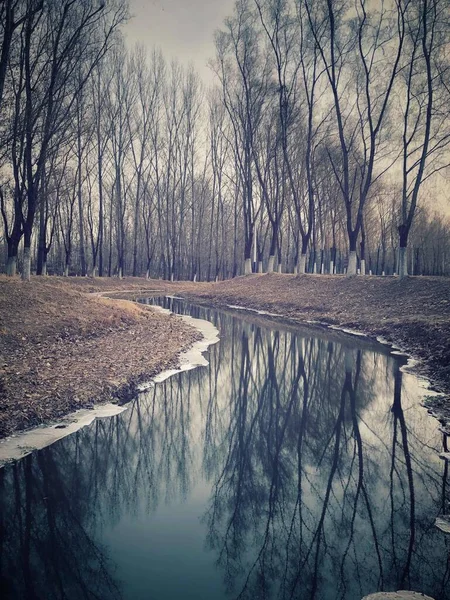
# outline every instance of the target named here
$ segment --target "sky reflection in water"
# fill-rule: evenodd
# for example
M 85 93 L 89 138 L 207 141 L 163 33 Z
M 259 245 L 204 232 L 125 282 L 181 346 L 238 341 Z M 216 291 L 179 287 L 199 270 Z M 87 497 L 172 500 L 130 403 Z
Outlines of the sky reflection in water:
M 333 333 L 289 328 L 252 316 L 228 314 L 164 299 L 165 306 L 215 322 L 222 340 L 208 352 L 209 366 L 182 373 L 148 390 L 121 415 L 101 421 L 0 471 L 0 565 L 2 598 L 167 600 L 245 598 L 357 599 L 376 590 L 415 589 L 439 599 L 450 599 L 449 564 L 450 538 L 434 528 L 434 518 L 449 508 L 448 465 L 437 456 L 446 444 L 436 423 L 419 404 L 422 392 L 413 376 L 401 372 L 401 359 L 370 343 Z

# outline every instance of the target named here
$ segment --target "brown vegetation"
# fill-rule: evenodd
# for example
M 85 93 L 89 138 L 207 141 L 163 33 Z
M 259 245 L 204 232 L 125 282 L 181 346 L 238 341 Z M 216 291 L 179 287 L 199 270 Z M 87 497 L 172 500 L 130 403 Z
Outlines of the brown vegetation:
M 441 277 L 412 277 L 401 279 L 390 277 L 365 277 L 347 278 L 340 276 L 268 274 L 240 277 L 216 283 L 170 282 L 132 278 L 122 280 L 77 278 L 72 280 L 72 285 L 91 291 L 110 290 L 141 290 L 132 296 L 144 295 L 143 291 L 179 294 L 216 307 L 235 305 L 270 312 L 295 322 L 315 321 L 360 331 L 375 337 L 382 337 L 389 342 L 402 348 L 419 361 L 418 370 L 432 380 L 435 388 L 450 394 L 450 279 Z
M 256 275 L 213 284 L 198 284 L 194 289 L 190 286 L 186 288 L 185 293 L 211 305 L 220 306 L 231 304 L 267 311 L 297 321 L 313 320 L 361 331 L 372 336 L 380 336 L 405 350 L 420 361 L 419 370 L 431 379 L 437 389 L 450 393 L 450 279 L 425 277 L 400 279 L 394 278 L 364 277 L 351 278 L 314 275 L 299 276 L 270 274 L 260 276 Z
M 217 308 L 234 305 L 270 312 L 292 322 L 314 321 L 357 330 L 373 336 L 380 336 L 404 349 L 419 361 L 418 370 L 432 380 L 434 388 L 450 393 L 450 280 L 446 278 L 408 278 L 404 279 L 367 277 L 349 279 L 337 276 L 299 276 L 271 274 L 242 277 L 216 283 L 169 282 L 143 279 L 34 278 L 31 284 L 4 278 L 0 279 L 0 435 L 58 417 L 77 408 L 116 397 L 127 399 L 134 391 L 136 382 L 148 377 L 174 362 L 179 351 L 192 343 L 197 334 L 178 319 L 162 316 L 130 302 L 103 298 L 102 294 L 131 299 L 141 296 L 174 293 Z M 440 401 L 439 413 L 446 413 L 447 403 Z
M 177 355 L 199 337 L 198 333 L 176 317 L 161 315 L 128 301 L 115 301 L 86 294 L 75 286 L 55 279 L 34 278 L 31 284 L 22 283 L 17 279 L 0 278 L 0 436 L 57 418 L 79 408 L 92 406 L 94 402 L 127 399 L 134 393 L 137 383 L 176 363 Z

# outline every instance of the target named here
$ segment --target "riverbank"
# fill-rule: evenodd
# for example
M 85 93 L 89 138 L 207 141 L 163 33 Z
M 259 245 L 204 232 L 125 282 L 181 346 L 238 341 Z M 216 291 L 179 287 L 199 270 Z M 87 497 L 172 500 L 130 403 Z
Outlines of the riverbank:
M 431 389 L 445 393 L 447 397 L 430 399 L 429 406 L 440 420 L 450 426 L 450 330 L 450 278 L 417 277 L 401 280 L 391 277 L 358 277 L 349 279 L 341 276 L 313 275 L 299 276 L 270 274 L 248 276 L 214 284 L 184 284 L 183 295 L 199 302 L 218 307 L 230 305 L 265 311 L 287 319 L 292 322 L 312 321 L 360 332 L 375 338 L 380 338 L 389 343 L 400 348 L 418 361 L 414 369 L 432 382 Z
M 120 282 L 120 289 L 143 288 L 158 290 L 162 293 L 177 294 L 200 303 L 220 308 L 235 306 L 267 312 L 294 323 L 310 321 L 357 331 L 374 338 L 381 338 L 387 342 L 402 349 L 418 361 L 414 370 L 430 380 L 433 389 L 450 396 L 450 278 L 412 277 L 402 280 L 392 277 L 358 277 L 349 279 L 341 276 L 317 275 L 298 276 L 283 274 L 267 274 L 242 277 L 216 283 L 166 282 L 128 279 Z M 429 402 L 438 418 L 450 424 L 450 399 L 436 397 Z M 106 288 L 111 284 L 106 281 L 90 283 L 86 280 L 76 285 Z M 131 297 L 126 293 L 121 297 Z
M 236 306 L 265 311 L 294 323 L 310 321 L 356 330 L 398 346 L 419 361 L 415 370 L 431 380 L 434 389 L 450 394 L 450 278 L 408 278 L 402 281 L 395 278 L 361 277 L 350 279 L 337 276 L 300 276 L 271 274 L 247 276 L 216 283 L 169 282 L 139 278 L 114 279 L 64 278 L 33 278 L 30 285 L 0 277 L 0 383 L 1 387 L 0 436 L 59 417 L 78 408 L 114 398 L 129 398 L 137 383 L 174 364 L 178 354 L 196 340 L 197 333 L 176 318 L 156 314 L 132 303 L 102 298 L 103 294 L 132 299 L 149 295 L 174 294 L 220 308 Z M 432 403 L 442 420 L 450 421 L 449 401 L 436 398 Z
M 128 400 L 135 394 L 138 384 L 149 379 L 163 370 L 177 366 L 177 357 L 201 337 L 200 333 L 173 315 L 158 314 L 150 309 L 126 300 L 113 300 L 89 294 L 75 282 L 50 278 L 33 278 L 32 283 L 22 283 L 19 279 L 2 277 L 0 281 L 0 437 L 58 419 L 78 409 L 91 408 L 94 404 Z

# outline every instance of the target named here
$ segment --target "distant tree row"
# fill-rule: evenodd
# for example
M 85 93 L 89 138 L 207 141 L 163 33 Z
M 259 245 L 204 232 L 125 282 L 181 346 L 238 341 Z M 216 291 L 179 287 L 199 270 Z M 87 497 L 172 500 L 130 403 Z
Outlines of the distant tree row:
M 237 0 L 233 14 L 216 34 L 216 56 L 211 62 L 217 85 L 206 91 L 193 69 L 167 62 L 159 50 L 127 49 L 119 29 L 129 16 L 123 0 L 6 0 L 0 7 L 0 194 L 5 271 L 13 276 L 18 265 L 25 280 L 33 268 L 38 274 L 143 275 L 173 279 L 214 280 L 244 273 L 273 271 L 362 274 L 450 274 L 450 224 L 433 200 L 443 199 L 450 138 L 449 35 L 449 0 L 397 0 L 375 3 L 364 0 Z

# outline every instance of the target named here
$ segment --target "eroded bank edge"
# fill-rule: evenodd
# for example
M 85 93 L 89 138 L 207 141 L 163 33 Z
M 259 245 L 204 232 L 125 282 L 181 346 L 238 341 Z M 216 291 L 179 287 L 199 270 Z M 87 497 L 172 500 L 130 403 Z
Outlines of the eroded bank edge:
M 40 426 L 14 434 L 0 440 L 0 468 L 7 464 L 21 459 L 35 451 L 46 447 L 65 437 L 66 437 L 91 424 L 97 419 L 113 417 L 128 409 L 130 403 L 120 406 L 114 403 L 98 404 L 89 409 L 81 409 L 69 414 L 62 418 L 49 424 Z M 138 386 L 138 391 L 142 392 L 154 385 L 161 382 L 178 373 L 193 369 L 199 366 L 207 366 L 208 362 L 204 355 L 209 346 L 219 342 L 219 330 L 210 322 L 185 315 L 176 315 L 181 319 L 201 333 L 203 338 L 195 342 L 191 347 L 179 354 L 178 359 L 178 368 L 165 370 L 149 379 L 148 383 Z M 151 306 L 152 310 L 166 314 L 172 312 L 157 306 Z M 104 293 L 105 297 L 113 298 Z
M 427 391 L 429 396 L 433 396 L 447 398 L 445 393 L 434 390 L 432 381 L 427 377 L 417 372 L 416 367 L 420 364 L 419 360 L 412 357 L 407 350 L 402 348 L 380 336 L 372 336 L 366 333 L 346 327 L 328 323 L 318 320 L 303 320 L 305 324 L 333 330 L 356 337 L 376 340 L 380 344 L 388 348 L 391 355 L 401 356 L 405 357 L 408 362 L 400 368 L 404 372 L 412 373 L 418 381 L 421 387 Z M 281 319 L 294 324 L 301 324 L 300 320 L 293 320 L 290 316 L 279 313 L 275 313 L 244 306 L 227 304 L 225 307 L 229 309 L 239 311 L 252 312 L 262 316 L 267 316 L 276 319 Z

